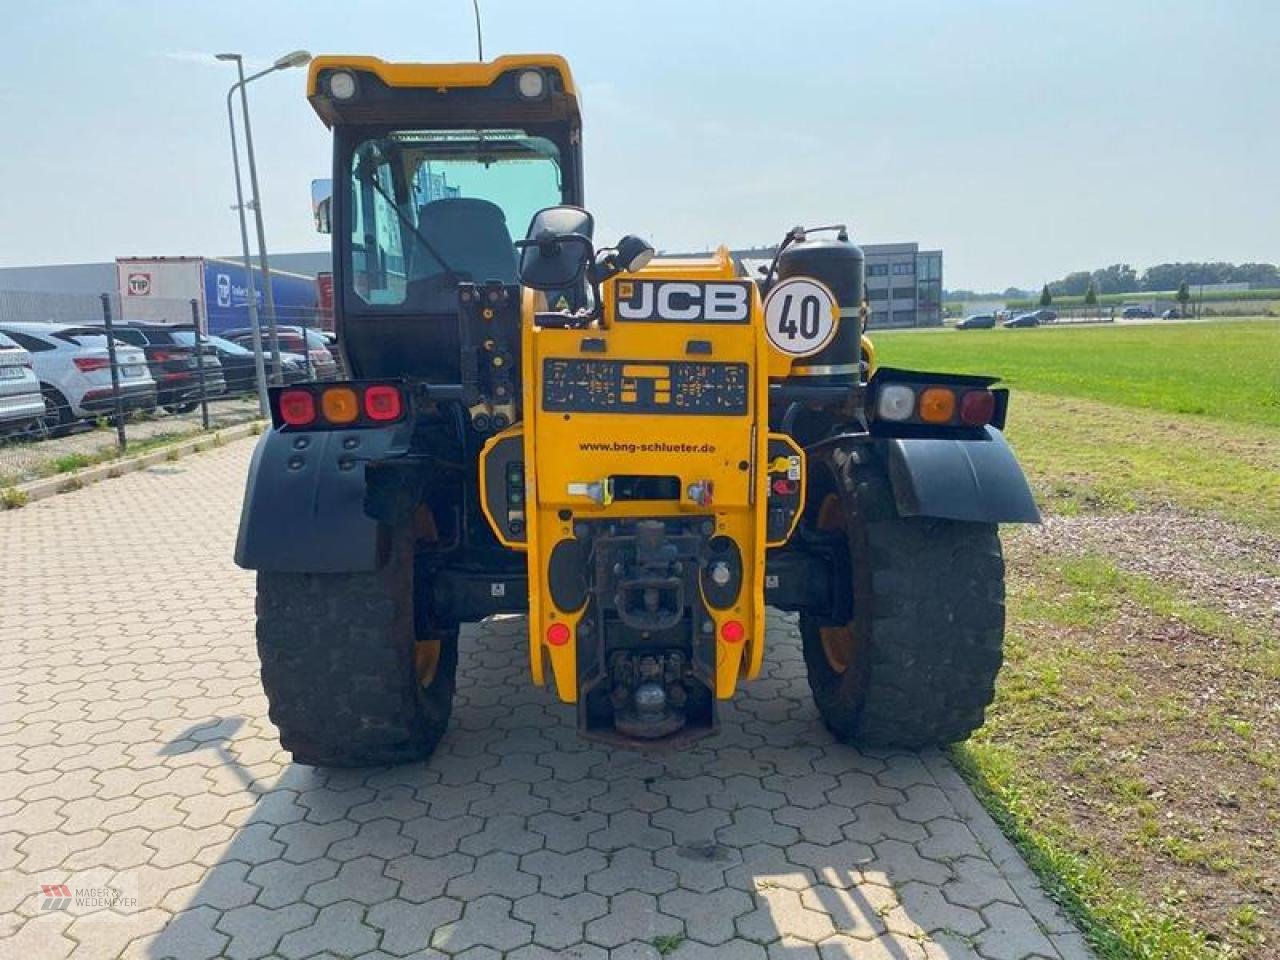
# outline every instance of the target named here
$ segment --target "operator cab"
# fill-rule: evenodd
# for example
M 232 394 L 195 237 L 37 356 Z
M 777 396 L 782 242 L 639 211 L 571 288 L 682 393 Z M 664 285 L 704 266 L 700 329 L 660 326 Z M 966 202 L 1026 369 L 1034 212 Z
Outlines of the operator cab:
M 336 323 L 353 377 L 411 377 L 439 383 L 459 381 L 458 288 L 460 284 L 517 284 L 516 243 L 539 210 L 559 204 L 582 205 L 580 123 L 575 86 L 565 61 L 552 55 L 531 55 L 467 64 L 393 64 L 367 57 L 323 57 L 313 61 L 309 81 L 310 103 L 334 132 L 334 171 L 329 223 L 333 233 Z

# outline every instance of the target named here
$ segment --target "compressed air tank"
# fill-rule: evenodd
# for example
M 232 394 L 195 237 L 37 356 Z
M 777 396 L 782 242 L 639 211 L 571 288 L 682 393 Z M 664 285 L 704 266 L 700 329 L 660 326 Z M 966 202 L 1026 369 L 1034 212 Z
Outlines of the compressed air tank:
M 791 377 L 813 378 L 808 382 L 840 382 L 859 378 L 861 353 L 861 313 L 865 284 L 865 259 L 863 251 L 842 233 L 833 238 L 804 239 L 787 246 L 778 257 L 777 276 L 779 281 L 797 277 L 813 278 L 827 286 L 835 297 L 839 308 L 838 326 L 832 341 L 817 354 L 794 362 L 791 369 Z

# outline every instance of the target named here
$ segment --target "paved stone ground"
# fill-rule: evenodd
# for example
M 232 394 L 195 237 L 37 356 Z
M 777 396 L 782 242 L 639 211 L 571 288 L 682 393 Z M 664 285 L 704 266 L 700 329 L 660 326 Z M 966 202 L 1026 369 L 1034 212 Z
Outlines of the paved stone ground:
M 723 732 L 680 754 L 610 752 L 575 739 L 572 710 L 527 683 L 522 619 L 502 619 L 466 633 L 454 725 L 430 764 L 333 773 L 289 764 L 266 717 L 252 641 L 252 579 L 229 561 L 251 441 L 227 447 L 0 515 L 0 956 L 7 958 L 346 956 L 597 958 L 961 958 L 1089 957 L 1080 937 L 1055 909 L 940 754 L 863 753 L 834 743 L 818 722 L 808 696 L 793 623 L 776 617 L 765 674 L 723 710 Z

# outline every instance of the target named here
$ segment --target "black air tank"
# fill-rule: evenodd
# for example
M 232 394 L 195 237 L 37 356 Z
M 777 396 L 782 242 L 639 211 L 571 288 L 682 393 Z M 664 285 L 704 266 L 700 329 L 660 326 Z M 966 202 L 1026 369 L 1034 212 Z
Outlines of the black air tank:
M 797 277 L 809 277 L 826 285 L 834 294 L 840 309 L 840 317 L 835 336 L 818 354 L 795 361 L 790 376 L 810 378 L 808 382 L 838 382 L 858 379 L 861 359 L 861 308 L 864 297 L 865 277 L 865 259 L 862 249 L 845 239 L 807 239 L 788 246 L 778 258 L 777 277 L 781 280 Z

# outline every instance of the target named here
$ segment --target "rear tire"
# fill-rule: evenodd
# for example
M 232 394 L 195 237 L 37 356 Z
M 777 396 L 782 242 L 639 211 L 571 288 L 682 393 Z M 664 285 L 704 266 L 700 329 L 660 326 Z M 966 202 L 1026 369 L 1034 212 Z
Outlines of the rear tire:
M 922 747 L 964 740 L 984 723 L 984 708 L 991 703 L 1002 658 L 1004 623 L 1004 564 L 996 525 L 898 516 L 888 479 L 877 468 L 856 465 L 851 457 L 842 464 L 829 463 L 833 478 L 815 519 L 822 528 L 845 530 L 851 555 L 853 619 L 845 625 L 825 626 L 803 615 L 800 624 L 810 687 L 824 723 L 842 740 L 869 746 Z
M 458 631 L 421 628 L 415 639 L 412 541 L 407 533 L 396 533 L 383 568 L 373 572 L 333 574 L 258 573 L 257 634 L 263 684 L 268 699 L 270 720 L 279 728 L 281 745 L 292 753 L 295 762 L 319 767 L 354 767 L 406 762 L 428 758 L 448 726 L 455 683 Z
M 65 435 L 69 430 L 73 420 L 71 409 L 67 399 L 56 389 L 46 385 L 41 391 L 46 409 L 45 415 L 39 419 L 33 430 L 51 437 L 57 437 Z

